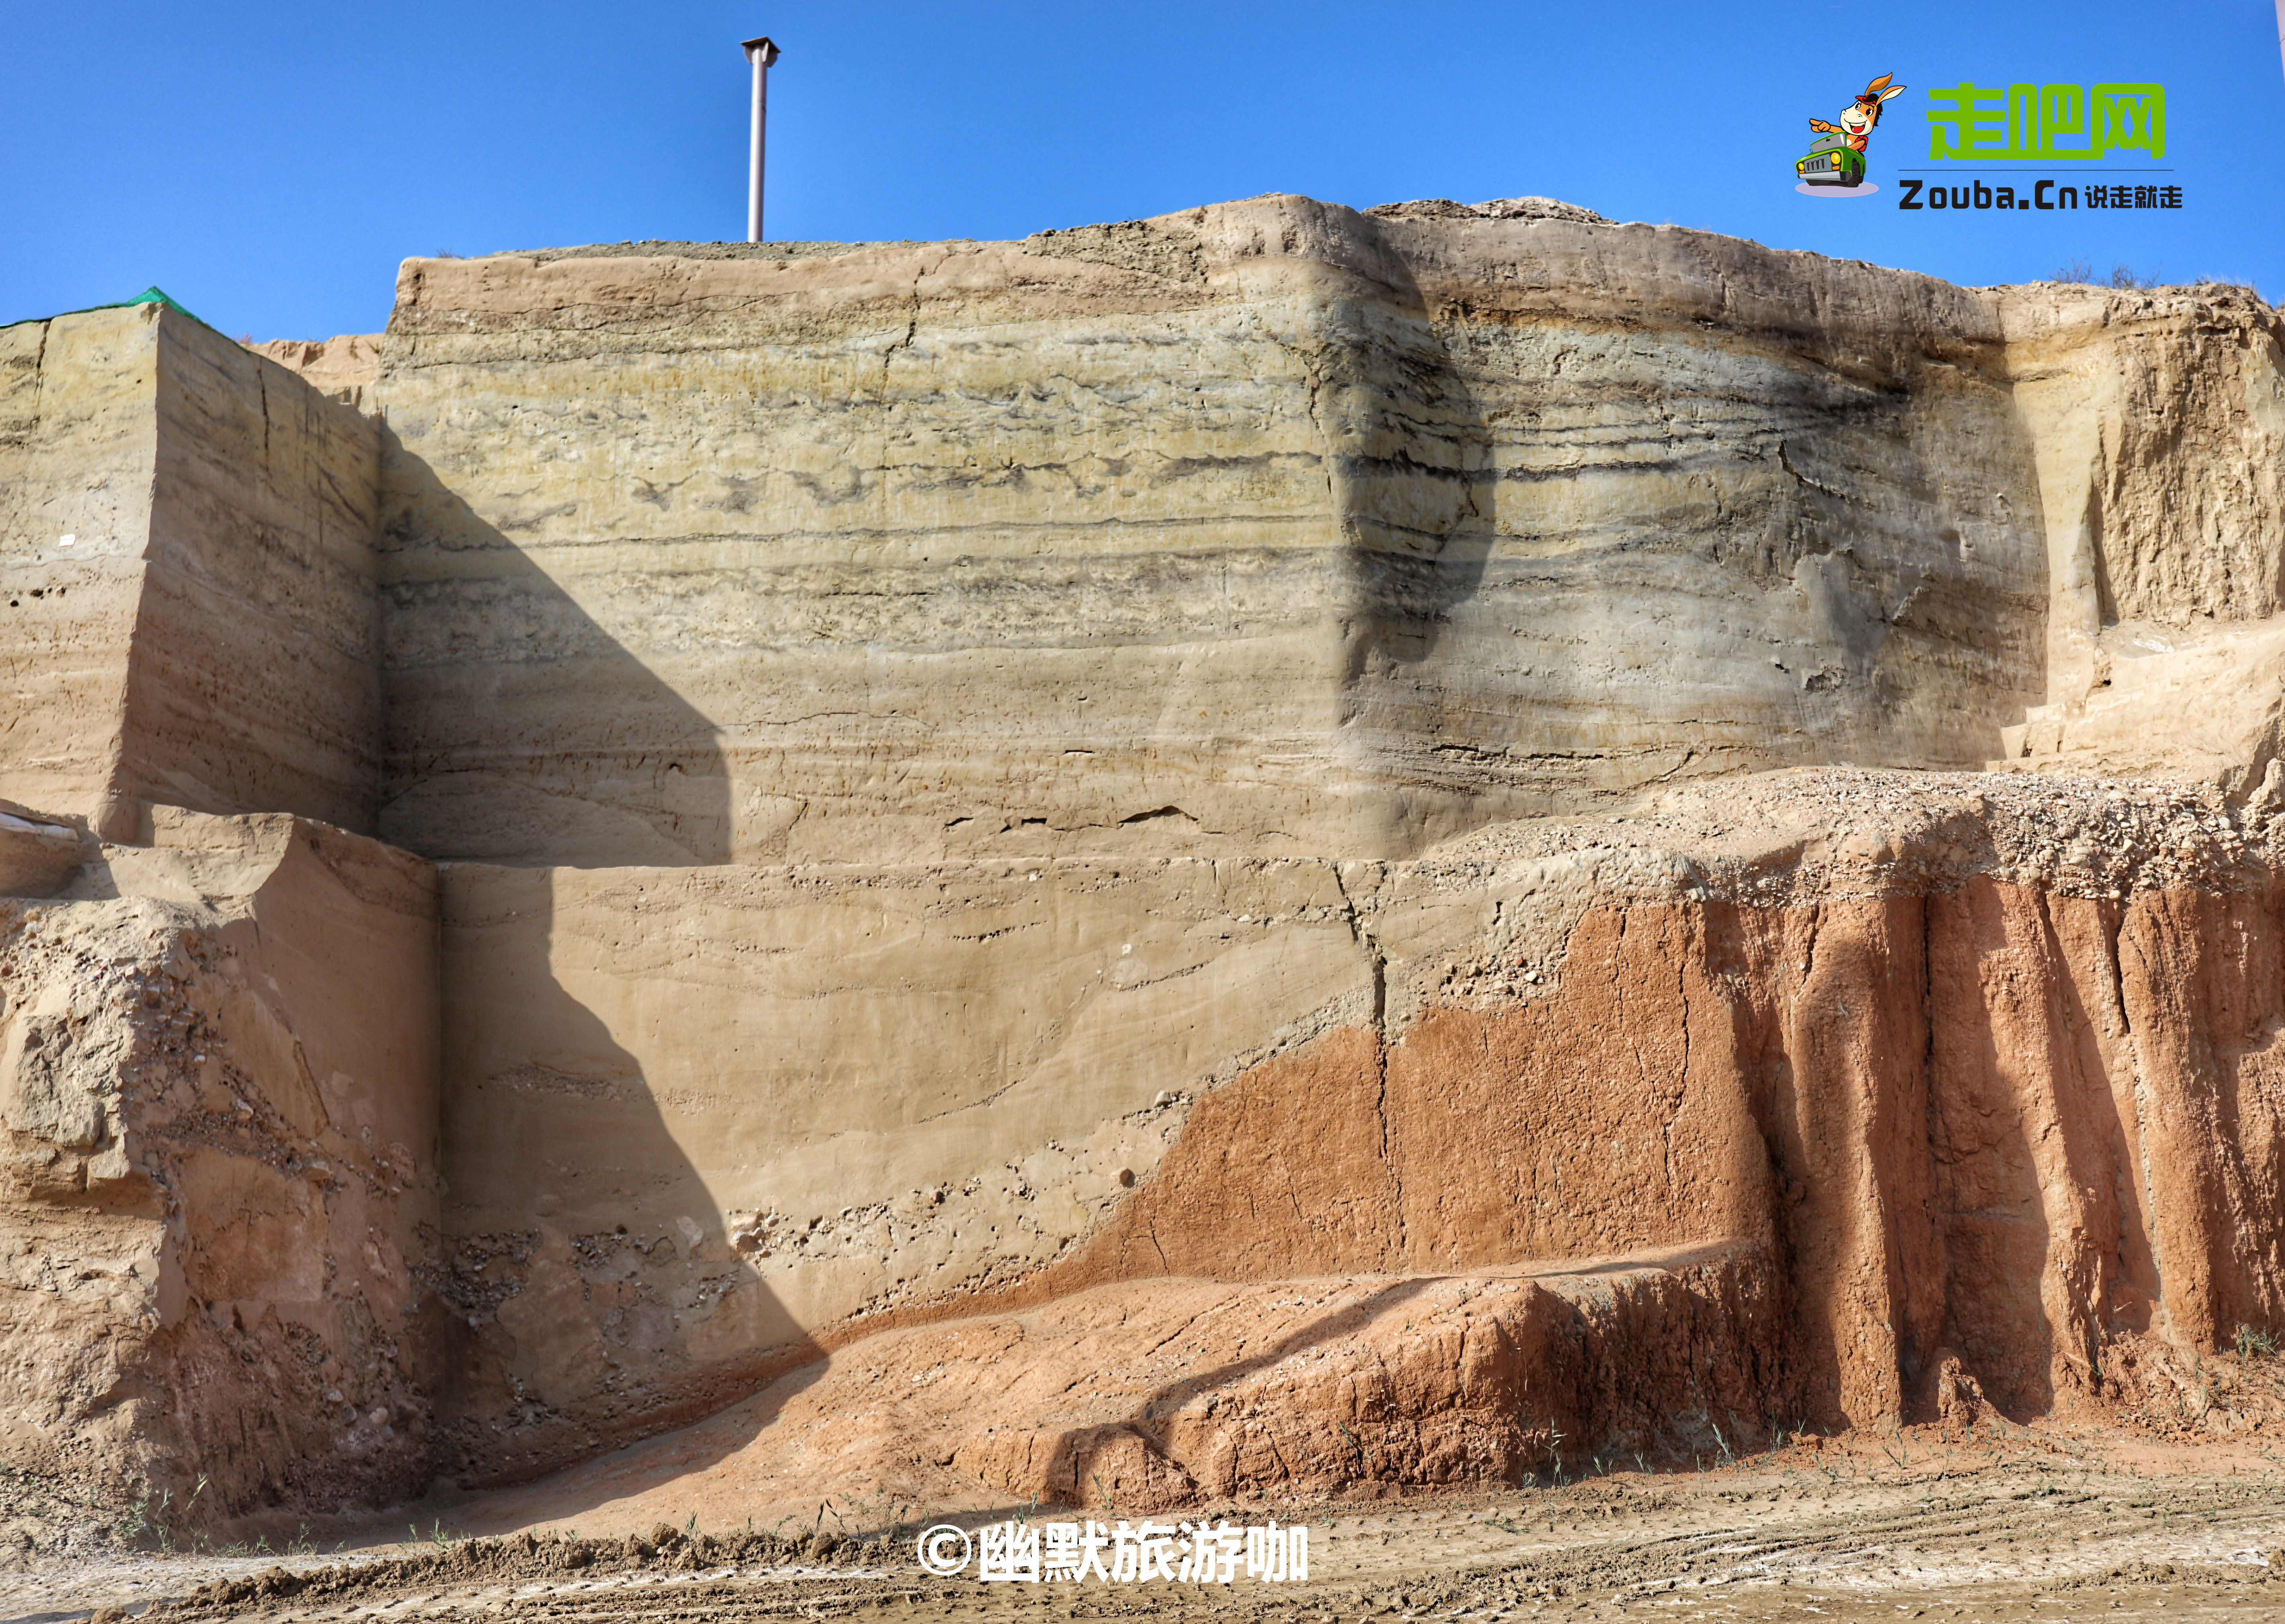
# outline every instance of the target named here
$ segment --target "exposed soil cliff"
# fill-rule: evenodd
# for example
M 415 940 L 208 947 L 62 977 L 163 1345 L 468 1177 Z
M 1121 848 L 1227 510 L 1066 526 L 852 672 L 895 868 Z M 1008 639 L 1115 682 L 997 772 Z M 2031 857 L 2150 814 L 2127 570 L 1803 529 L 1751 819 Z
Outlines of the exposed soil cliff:
M 279 1502 L 327 1509 L 414 1492 L 429 1474 L 431 1413 L 441 1385 L 434 1266 L 436 1220 L 433 874 L 418 859 L 294 818 L 220 820 L 180 813 L 160 818 L 153 848 L 88 845 L 88 868 L 61 900 L 0 902 L 0 1459 L 17 1469 L 67 1470 L 114 1493 L 210 1517 Z
M 819 1191 L 863 1195 L 875 1169 L 919 1168 L 942 1181 L 794 1223 L 750 1215 L 750 1192 L 789 1192 L 796 1172 L 746 1161 L 731 1108 L 683 1106 L 697 1136 L 724 1135 L 658 1197 L 722 1227 L 654 1219 L 648 1268 L 681 1274 L 676 1366 L 652 1361 L 639 1385 L 659 1395 L 758 1378 L 872 1335 L 993 1307 L 1022 1314 L 1072 1291 L 1151 1281 L 1261 1282 L 1264 1303 L 1315 1277 L 1574 1274 L 1711 1247 L 1760 1306 L 1718 1316 L 1724 1369 L 1744 1359 L 1763 1372 L 1718 1424 L 1756 1441 L 1773 1425 L 1881 1424 L 1988 1402 L 2014 1421 L 2140 1401 L 2120 1369 L 2148 1339 L 2193 1351 L 2285 1324 L 2277 1034 L 2285 1025 L 2280 930 L 2285 825 L 2206 788 L 1818 770 L 1675 794 L 1631 819 L 1502 827 L 1409 863 L 1339 865 L 1330 919 L 1276 913 L 1260 898 L 1310 894 L 1306 873 L 1275 893 L 1236 873 L 1221 954 L 1201 974 L 1252 1008 L 1276 994 L 1268 945 L 1332 929 L 1359 978 L 1220 1087 L 1134 1098 L 1127 1136 L 1077 1147 L 1017 1088 L 983 1117 L 1036 1152 L 998 1163 L 924 1102 L 901 1134 L 802 1127 L 795 1102 L 765 1144 L 794 1137 Z M 640 1135 L 475 1094 L 459 1133 L 475 1155 L 513 1142 L 568 1168 L 554 1220 L 487 1246 L 483 1275 L 542 1304 L 505 1336 L 475 1321 L 529 1404 L 467 1466 L 514 1472 L 625 1432 L 629 1398 L 551 1362 L 585 1346 L 632 1376 L 614 1317 L 640 1272 L 616 1267 L 571 1192 L 638 1177 Z M 1566 1435 L 1596 1452 L 1675 1447 L 1606 1404 L 1580 1400 Z M 1463 1400 L 1470 1377 L 1454 1362 L 1391 1416 L 1409 1428 Z M 1081 1123 L 1114 1106 L 1115 1092 L 1080 1093 L 1052 1062 L 1039 1075 Z M 1034 997 L 1004 914 L 959 915 L 1000 936 L 1016 999 Z M 1197 1443 L 1153 1425 L 1148 1410 L 1125 1417 L 1195 1478 Z M 1134 957 L 1130 942 L 1076 949 L 1074 985 Z M 1349 1470 L 1298 1437 L 1279 1447 L 1326 1483 Z M 1057 895 L 1101 891 L 1107 877 L 1088 867 L 1040 875 Z M 1428 1455 L 1381 1454 L 1391 1480 L 1426 1481 Z M 1056 1366 L 1113 1410 L 1130 1389 Z M 1657 1389 L 1674 1414 L 1692 1408 L 1688 1365 Z M 655 906 L 685 941 L 689 917 L 669 890 Z
M 2285 577 L 2285 398 L 2277 314 L 2241 290 L 1977 289 L 1527 200 L 1375 211 L 1275 196 L 1017 242 L 583 250 L 405 263 L 389 333 L 247 353 L 167 310 L 93 311 L 0 332 L 0 561 L 18 638 L 0 652 L 0 1102 L 7 1124 L 0 1400 L 14 1458 L 209 1487 L 219 1510 L 527 1477 L 721 1410 L 705 1436 L 783 1487 L 847 1476 L 1128 1502 L 1527 1474 L 1543 1462 L 1949 1415 L 2117 1416 L 2181 1353 L 2285 1326 L 2279 631 Z

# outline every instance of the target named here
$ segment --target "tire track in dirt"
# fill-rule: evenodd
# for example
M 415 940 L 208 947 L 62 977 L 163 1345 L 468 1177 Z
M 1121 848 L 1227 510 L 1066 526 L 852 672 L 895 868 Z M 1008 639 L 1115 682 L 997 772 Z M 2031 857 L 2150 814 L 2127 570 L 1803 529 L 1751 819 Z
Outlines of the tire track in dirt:
M 197 1558 L 145 1562 L 140 1596 L 172 1592 L 140 1616 L 162 1621 L 548 1620 L 552 1624 L 666 1624 L 681 1620 L 922 1619 L 1204 1618 L 1282 1624 L 1441 1617 L 1496 1622 L 1543 1618 L 1827 1621 L 1917 1617 L 2166 1619 L 2285 1616 L 2285 1481 L 2271 1476 L 2182 1480 L 2016 1466 L 1930 1479 L 1837 1483 L 1771 1473 L 1595 1479 L 1559 1487 L 1319 1509 L 1312 1517 L 1314 1578 L 1298 1586 L 1030 1586 L 930 1579 L 915 1571 L 905 1539 L 799 1544 L 765 1534 L 717 1538 L 664 1528 L 616 1541 L 515 1535 L 351 1563 L 264 1570 Z M 0 1582 L 0 1624 L 25 1618 L 82 1619 L 99 1597 L 81 1593 L 69 1606 L 12 1607 L 28 1592 Z

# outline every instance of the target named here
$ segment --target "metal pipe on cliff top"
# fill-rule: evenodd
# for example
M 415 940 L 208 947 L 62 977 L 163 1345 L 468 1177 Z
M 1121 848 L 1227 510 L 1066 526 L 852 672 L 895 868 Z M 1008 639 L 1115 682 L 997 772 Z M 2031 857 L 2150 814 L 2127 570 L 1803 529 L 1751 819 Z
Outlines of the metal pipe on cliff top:
M 742 42 L 742 49 L 752 67 L 752 84 L 748 241 L 759 244 L 763 239 L 764 171 L 767 70 L 781 53 L 768 36 L 760 36 Z

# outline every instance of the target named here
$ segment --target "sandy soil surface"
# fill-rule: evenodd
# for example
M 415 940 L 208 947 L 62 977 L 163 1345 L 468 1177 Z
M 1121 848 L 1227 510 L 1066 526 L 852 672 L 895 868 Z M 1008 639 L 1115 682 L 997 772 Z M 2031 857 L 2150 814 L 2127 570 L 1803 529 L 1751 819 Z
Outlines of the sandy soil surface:
M 671 1529 L 604 1540 L 557 1531 L 466 1540 L 433 1518 L 420 1543 L 364 1541 L 333 1554 L 130 1555 L 35 1562 L 0 1578 L 0 1624 L 145 1615 L 169 1620 L 481 1619 L 650 1621 L 845 1616 L 995 1620 L 1152 1617 L 1311 1621 L 1402 1618 L 1731 1620 L 2266 1619 L 2285 1616 L 2285 1466 L 2260 1447 L 2108 1443 L 2018 1430 L 1943 1438 L 1924 1428 L 1876 1440 L 1812 1440 L 1718 1469 L 1675 1474 L 1621 1473 L 1542 1487 L 1295 1508 L 1216 1507 L 1234 1521 L 1304 1520 L 1313 1528 L 1312 1575 L 1306 1583 L 1013 1585 L 930 1577 L 915 1562 L 911 1526 L 836 1537 L 829 1513 L 805 1529 Z

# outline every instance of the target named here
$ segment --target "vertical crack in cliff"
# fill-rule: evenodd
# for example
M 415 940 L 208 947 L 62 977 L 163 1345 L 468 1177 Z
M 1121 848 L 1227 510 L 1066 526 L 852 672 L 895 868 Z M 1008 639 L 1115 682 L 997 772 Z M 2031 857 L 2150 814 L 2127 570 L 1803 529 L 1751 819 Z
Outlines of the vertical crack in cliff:
M 1364 923 L 1354 898 L 1349 895 L 1338 861 L 1329 866 L 1341 898 L 1345 921 L 1351 931 L 1353 943 L 1365 955 L 1371 981 L 1370 1024 L 1378 1040 L 1386 1043 L 1386 956 Z
M 1376 1096 L 1375 1111 L 1378 1134 L 1378 1155 L 1390 1183 L 1396 1228 L 1394 1254 L 1398 1260 L 1409 1260 L 1407 1214 L 1402 1172 L 1391 1145 L 1388 1110 L 1388 1045 L 1385 1038 L 1377 1036 L 1374 1049 L 1376 1077 Z
M 1371 982 L 1371 1024 L 1376 1035 L 1385 1045 L 1386 1041 L 1386 961 L 1385 953 L 1368 932 L 1362 940 L 1367 952 Z
M 1329 510 L 1338 526 L 1343 522 L 1335 479 L 1337 456 L 1322 413 L 1321 398 L 1325 379 L 1316 354 L 1284 338 L 1268 333 L 1268 341 L 1294 357 L 1308 392 L 1307 417 L 1318 445 L 1326 483 Z M 1315 349 L 1320 354 L 1325 346 L 1318 345 Z
M 884 349 L 883 358 L 884 404 L 889 366 L 893 356 L 899 351 L 911 348 L 916 338 L 920 302 L 916 285 L 911 295 L 913 308 L 905 335 Z
M 1375 1098 L 1374 1111 L 1377 1132 L 1377 1153 L 1392 1190 L 1396 1226 L 1394 1256 L 1401 1260 L 1407 1256 L 1407 1232 L 1402 1176 L 1392 1148 L 1388 1109 L 1389 1037 L 1386 1022 L 1386 955 L 1378 942 L 1356 918 L 1353 904 L 1351 907 L 1352 930 L 1367 956 L 1372 987 L 1371 1022 L 1374 1038 Z
M 1795 466 L 1790 456 L 1787 443 L 1780 436 L 1777 448 L 1779 465 L 1801 487 L 1813 490 L 1839 500 L 1852 502 L 1856 499 L 1803 472 Z
M 2132 1024 L 2124 997 L 2123 970 L 2120 951 L 2120 937 L 2124 924 L 2124 910 L 2122 906 L 2117 919 L 2104 921 L 2104 940 L 2108 982 L 2108 993 L 2123 1036 L 2131 1040 L 2134 1036 Z
M 2124 961 L 2127 905 L 2122 905 L 2116 920 L 2104 922 L 2114 1000 L 2124 1036 L 2123 1058 L 2130 1071 L 2134 1115 L 2134 1168 L 2140 1182 L 2139 1196 L 2142 1212 L 2152 1216 L 2145 1221 L 2145 1236 L 2149 1256 L 2154 1302 L 2166 1310 L 2166 1227 L 2155 1217 L 2163 1211 L 2151 1155 L 2150 1126 L 2154 1111 L 2139 1043 L 2134 1038 L 2124 987 Z
M 1364 953 L 1371 979 L 1371 1025 L 1374 1037 L 1375 1097 L 1374 1111 L 1377 1132 L 1377 1154 L 1392 1189 L 1396 1219 L 1395 1257 L 1405 1257 L 1406 1227 L 1402 1174 L 1392 1149 L 1387 1104 L 1389 1036 L 1386 1028 L 1386 955 L 1362 922 L 1354 898 L 1350 897 L 1338 863 L 1331 866 L 1355 944 Z
M 918 317 L 923 307 L 918 286 L 928 271 L 924 268 L 915 273 L 907 294 L 909 308 L 907 330 L 904 335 L 889 344 L 882 353 L 881 406 L 885 414 L 889 405 L 889 375 L 891 364 L 896 353 L 911 349 L 916 339 Z M 880 472 L 886 473 L 885 461 Z M 883 452 L 885 459 L 885 435 Z
M 31 435 L 37 438 L 43 418 L 43 404 L 46 378 L 44 368 L 44 355 L 47 341 L 54 323 L 50 320 L 38 323 L 39 331 L 37 343 L 31 365 L 33 396 L 29 422 Z
M 1312 429 L 1320 444 L 1321 461 L 1327 487 L 1329 513 L 1338 524 L 1340 520 L 1338 494 L 1335 483 L 1335 459 L 1320 410 L 1320 396 L 1323 381 L 1321 373 L 1313 364 L 1304 361 L 1303 365 L 1309 396 L 1307 412 Z

